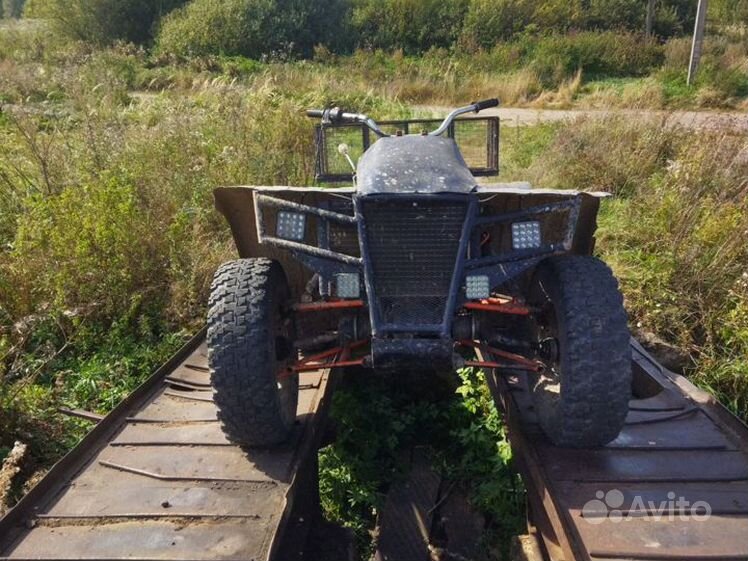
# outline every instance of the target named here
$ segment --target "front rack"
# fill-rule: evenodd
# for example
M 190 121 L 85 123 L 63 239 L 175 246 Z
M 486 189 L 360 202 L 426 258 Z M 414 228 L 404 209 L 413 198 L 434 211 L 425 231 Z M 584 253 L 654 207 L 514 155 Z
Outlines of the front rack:
M 355 162 L 378 139 L 367 126 L 360 124 L 317 124 L 315 132 L 316 152 L 316 181 L 321 182 L 351 182 L 353 177 L 348 163 L 338 152 L 338 145 L 344 143 L 348 145 L 350 155 Z M 448 127 L 446 135 L 456 141 L 465 161 L 474 176 L 490 176 L 497 175 L 499 171 L 499 154 L 500 122 L 498 117 L 474 117 L 457 119 Z M 400 130 L 402 134 L 417 134 L 431 129 L 442 121 L 437 119 L 386 120 L 379 123 L 381 129 L 395 136 Z

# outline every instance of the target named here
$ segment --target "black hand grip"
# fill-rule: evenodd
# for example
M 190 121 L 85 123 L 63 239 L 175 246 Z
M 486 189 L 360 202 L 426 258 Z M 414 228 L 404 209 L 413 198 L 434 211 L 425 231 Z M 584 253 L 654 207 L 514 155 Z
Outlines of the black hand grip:
M 311 118 L 322 118 L 324 113 L 324 110 L 312 109 L 308 109 L 310 110 L 306 110 L 306 115 Z
M 499 99 L 493 98 L 474 103 L 475 111 L 476 113 L 482 110 L 499 106 Z

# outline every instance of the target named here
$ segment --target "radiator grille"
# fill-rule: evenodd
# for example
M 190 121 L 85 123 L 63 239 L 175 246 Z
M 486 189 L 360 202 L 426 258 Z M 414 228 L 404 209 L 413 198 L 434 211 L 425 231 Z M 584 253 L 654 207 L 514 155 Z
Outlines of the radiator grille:
M 371 261 L 373 289 L 380 322 L 387 324 L 397 323 L 418 326 L 437 326 L 442 324 L 457 260 L 462 229 L 466 218 L 467 203 L 442 200 L 388 200 L 366 200 L 362 206 L 367 233 L 368 254 Z

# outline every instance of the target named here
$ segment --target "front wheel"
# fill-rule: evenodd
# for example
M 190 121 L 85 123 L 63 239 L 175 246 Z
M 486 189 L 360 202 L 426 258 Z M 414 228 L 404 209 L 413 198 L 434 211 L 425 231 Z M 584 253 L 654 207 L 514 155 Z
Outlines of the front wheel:
M 219 419 L 228 438 L 240 444 L 252 446 L 267 446 L 280 443 L 288 437 L 295 421 L 298 396 L 298 376 L 278 376 L 293 359 L 293 322 L 287 310 L 290 293 L 285 275 L 279 263 L 268 259 L 255 258 L 235 260 L 222 265 L 214 276 L 209 303 L 207 340 L 210 372 Z
M 561 256 L 547 259 L 538 266 L 528 299 L 538 310 L 532 319 L 533 337 L 545 370 L 530 376 L 530 385 L 536 412 L 543 430 L 557 446 L 578 448 L 603 446 L 616 438 L 624 426 L 631 394 L 631 363 L 630 336 L 622 297 L 616 280 L 609 268 L 601 260 L 586 256 Z

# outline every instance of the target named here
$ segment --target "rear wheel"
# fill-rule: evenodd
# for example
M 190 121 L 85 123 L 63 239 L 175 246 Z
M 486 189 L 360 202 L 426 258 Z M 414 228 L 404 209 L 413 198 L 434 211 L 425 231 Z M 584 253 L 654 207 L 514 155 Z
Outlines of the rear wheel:
M 631 354 L 627 319 L 617 281 L 608 267 L 600 260 L 586 256 L 561 256 L 548 259 L 539 265 L 529 295 L 530 303 L 539 310 L 533 317 L 533 338 L 545 367 L 542 372 L 531 375 L 530 382 L 536 412 L 543 430 L 557 446 L 577 448 L 602 446 L 616 438 L 624 425 L 631 393 Z
M 208 344 L 210 372 L 219 419 L 228 438 L 237 443 L 253 446 L 267 446 L 280 443 L 288 437 L 295 421 L 298 396 L 298 376 L 278 376 L 294 358 L 293 321 L 286 307 L 290 297 L 287 280 L 280 264 L 272 260 L 259 258 L 233 261 L 222 265 L 215 274 L 211 290 L 208 317 Z

